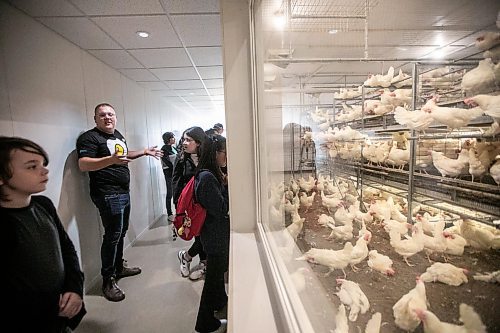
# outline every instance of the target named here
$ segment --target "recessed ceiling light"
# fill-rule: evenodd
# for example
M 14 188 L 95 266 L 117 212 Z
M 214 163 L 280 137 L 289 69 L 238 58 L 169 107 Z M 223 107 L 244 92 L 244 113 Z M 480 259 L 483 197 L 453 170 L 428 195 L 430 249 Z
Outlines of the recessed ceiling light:
M 339 31 L 336 29 L 332 29 L 327 32 L 330 34 L 335 34 Z
M 138 31 L 137 34 L 139 37 L 145 38 L 149 37 L 149 33 L 144 31 Z

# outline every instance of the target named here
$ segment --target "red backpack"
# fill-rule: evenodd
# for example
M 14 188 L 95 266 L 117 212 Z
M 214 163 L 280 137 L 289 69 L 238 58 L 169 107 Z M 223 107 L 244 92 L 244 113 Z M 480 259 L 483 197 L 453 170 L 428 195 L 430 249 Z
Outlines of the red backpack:
M 182 191 L 179 197 L 176 208 L 176 214 L 173 223 L 176 229 L 178 236 L 185 240 L 190 240 L 195 236 L 199 235 L 206 217 L 206 209 L 196 202 L 195 197 L 195 177 L 193 176 L 186 185 Z

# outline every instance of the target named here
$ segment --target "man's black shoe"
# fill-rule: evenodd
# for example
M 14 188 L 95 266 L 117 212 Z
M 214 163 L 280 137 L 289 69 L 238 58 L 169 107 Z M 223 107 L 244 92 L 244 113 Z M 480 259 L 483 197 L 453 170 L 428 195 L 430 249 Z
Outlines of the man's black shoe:
M 111 278 L 104 280 L 102 290 L 104 297 L 108 300 L 113 302 L 117 302 L 121 301 L 125 298 L 125 294 L 124 293 L 119 287 L 116 283 L 116 282 L 115 278 L 111 277 Z
M 138 267 L 123 267 L 121 271 L 116 272 L 116 279 L 120 279 L 126 277 L 128 277 L 140 274 L 142 270 Z

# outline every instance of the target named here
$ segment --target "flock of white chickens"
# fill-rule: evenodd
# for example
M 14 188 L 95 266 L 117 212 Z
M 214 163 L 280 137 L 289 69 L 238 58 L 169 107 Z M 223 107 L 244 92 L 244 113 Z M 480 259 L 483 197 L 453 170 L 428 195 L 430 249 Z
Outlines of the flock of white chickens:
M 330 233 L 327 238 L 341 249 L 319 248 L 314 246 L 295 260 L 304 260 L 328 268 L 327 276 L 332 272 L 338 270 L 343 272 L 344 278 L 337 279 L 338 290 L 337 295 L 341 304 L 338 310 L 335 333 L 349 333 L 349 322 L 355 322 L 359 314 L 365 314 L 370 309 L 370 302 L 359 285 L 347 279 L 345 271 L 348 267 L 354 272 L 358 271 L 358 265 L 367 264 L 371 269 L 389 277 L 398 276 L 393 266 L 393 260 L 403 260 L 411 267 L 410 258 L 417 253 L 424 252 L 429 260 L 429 266 L 425 272 L 414 272 L 419 276 L 415 287 L 397 301 L 393 307 L 393 318 L 382 318 L 380 313 L 376 312 L 366 326 L 366 333 L 384 332 L 382 322 L 392 321 L 402 330 L 412 332 L 423 322 L 424 332 L 487 332 L 480 317 L 470 305 L 460 304 L 460 320 L 463 325 L 441 322 L 432 311 L 432 304 L 428 304 L 425 289 L 425 282 L 440 282 L 452 286 L 457 286 L 468 282 L 467 271 L 448 262 L 449 258 L 463 255 L 465 246 L 471 246 L 478 249 L 500 249 L 500 232 L 493 228 L 466 219 L 453 222 L 451 227 L 445 228 L 446 224 L 451 225 L 450 217 L 429 207 L 418 206 L 412 210 L 413 224 L 408 224 L 406 215 L 407 203 L 403 200 L 391 197 L 378 190 L 368 188 L 364 191 L 363 200 L 367 208 L 367 212 L 361 212 L 359 197 L 352 182 L 323 176 L 316 178 L 310 176 L 306 178 L 291 179 L 270 188 L 270 218 L 272 224 L 285 226 L 285 221 L 290 222 L 285 228 L 294 241 L 303 235 L 305 218 L 300 216 L 308 212 L 314 203 L 321 205 L 326 209 L 327 214 L 318 214 L 314 221 L 306 221 L 320 228 L 326 228 Z M 369 246 L 374 226 L 382 226 L 389 237 L 391 246 L 400 257 L 392 258 Z M 474 275 L 475 280 L 500 283 L 500 271 Z M 442 257 L 445 262 L 436 262 L 431 265 L 430 255 Z M 308 216 L 315 216 L 309 212 Z
M 417 141 L 420 155 L 417 159 L 417 165 L 427 166 L 430 161 L 443 177 L 454 177 L 471 176 L 473 180 L 482 180 L 484 176 L 490 175 L 496 184 L 500 186 L 500 142 L 494 138 L 500 133 L 500 47 L 500 33 L 489 32 L 476 41 L 476 47 L 484 52 L 485 60 L 481 61 L 477 67 L 465 73 L 461 79 L 462 95 L 468 97 L 460 99 L 470 108 L 439 106 L 439 96 L 430 97 L 421 108 L 411 111 L 407 109 L 411 103 L 413 90 L 401 87 L 407 86 L 411 78 L 401 71 L 394 77 L 394 68 L 390 68 L 387 74 L 370 76 L 364 83 L 364 87 L 381 87 L 379 99 L 365 99 L 364 114 L 382 115 L 389 113 L 393 114 L 395 121 L 409 130 L 415 130 L 422 135 L 433 125 L 444 125 L 450 130 L 464 129 L 473 120 L 484 115 L 491 117 L 491 126 L 483 131 L 483 136 L 494 140 L 487 141 L 468 140 L 473 144 L 460 152 L 457 157 L 432 148 L 424 149 L 421 140 Z M 344 103 L 342 111 L 332 116 L 328 110 L 318 109 L 310 112 L 311 120 L 317 125 L 318 131 L 304 134 L 326 148 L 330 157 L 356 161 L 364 160 L 372 164 L 402 168 L 409 163 L 410 157 L 409 149 L 394 142 L 370 139 L 367 135 L 344 123 L 362 118 L 362 106 L 349 106 Z M 450 74 L 449 68 L 440 68 L 421 74 L 421 81 L 439 82 L 445 80 L 456 80 L 457 71 Z M 358 98 L 362 92 L 361 86 L 354 90 L 344 89 L 334 95 L 338 99 Z M 391 91 L 389 87 L 399 88 Z

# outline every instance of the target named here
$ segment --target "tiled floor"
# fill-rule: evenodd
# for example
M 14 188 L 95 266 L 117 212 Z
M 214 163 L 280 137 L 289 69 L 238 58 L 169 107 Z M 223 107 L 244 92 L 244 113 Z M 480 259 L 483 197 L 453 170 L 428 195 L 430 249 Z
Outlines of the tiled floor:
M 163 217 L 137 240 L 125 253 L 125 258 L 130 266 L 138 266 L 142 267 L 142 273 L 136 276 L 122 279 L 118 284 L 125 291 L 126 297 L 124 301 L 116 303 L 110 302 L 101 296 L 100 290 L 90 291 L 84 298 L 88 313 L 74 333 L 189 333 L 193 332 L 202 288 L 203 280 L 194 282 L 180 276 L 179 265 L 176 253 L 181 249 L 188 249 L 191 243 L 178 238 L 173 242 L 170 227 L 167 223 L 166 217 Z M 199 258 L 195 258 L 192 263 L 196 265 Z

